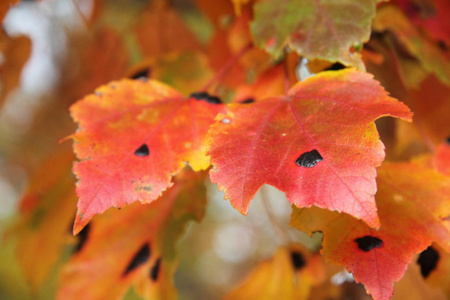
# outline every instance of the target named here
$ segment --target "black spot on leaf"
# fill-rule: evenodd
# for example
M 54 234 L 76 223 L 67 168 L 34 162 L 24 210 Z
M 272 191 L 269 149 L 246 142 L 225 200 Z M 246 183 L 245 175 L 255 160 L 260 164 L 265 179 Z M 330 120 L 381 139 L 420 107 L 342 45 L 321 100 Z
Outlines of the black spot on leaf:
M 291 254 L 291 261 L 294 268 L 297 271 L 301 270 L 306 264 L 305 260 L 302 254 L 296 251 L 292 251 Z
M 448 50 L 447 43 L 446 45 L 445 41 L 439 40 L 438 42 L 438 46 L 442 51 L 446 51 Z
M 212 104 L 221 104 L 222 102 L 218 97 L 209 95 L 207 92 L 195 92 L 190 95 L 190 98 L 194 98 L 198 100 L 202 100 Z
M 86 242 L 89 236 L 90 228 L 90 224 L 88 224 L 78 233 L 77 238 L 78 236 L 78 241 L 75 247 L 74 252 L 76 253 L 80 251 L 82 249 Z
M 239 103 L 244 104 L 250 104 L 255 102 L 255 99 L 251 98 L 248 98 L 243 100 Z
M 375 248 L 378 248 L 382 246 L 383 242 L 382 240 L 376 237 L 370 236 L 363 236 L 365 237 L 355 239 L 355 241 L 358 245 L 359 249 L 363 250 L 363 251 L 367 252 Z
M 157 281 L 159 275 L 161 262 L 161 258 L 158 258 L 154 265 L 151 269 L 149 273 L 150 280 Z
M 340 63 L 336 62 L 337 63 L 334 63 L 323 71 L 335 71 L 343 69 L 347 68 L 346 67 L 346 66 Z
M 299 166 L 309 168 L 313 167 L 319 162 L 323 160 L 323 158 L 318 151 L 314 149 L 314 150 L 307 152 L 304 153 L 297 158 L 296 163 Z
M 150 151 L 147 145 L 145 144 L 142 145 L 133 153 L 137 156 L 148 156 L 150 153 Z
M 128 78 L 134 79 L 149 78 L 150 78 L 151 74 L 151 69 L 149 68 L 144 68 L 137 71 Z
M 450 144 L 450 137 L 447 137 L 445 141 L 449 146 Z
M 417 262 L 420 266 L 421 273 L 424 278 L 427 278 L 430 274 L 436 267 L 440 257 L 438 252 L 433 248 L 430 246 L 425 250 L 421 253 L 417 261 Z
M 144 244 L 134 256 L 125 270 L 124 269 L 123 276 L 125 276 L 126 275 L 138 267 L 143 264 L 149 259 L 150 255 L 150 248 L 149 244 Z

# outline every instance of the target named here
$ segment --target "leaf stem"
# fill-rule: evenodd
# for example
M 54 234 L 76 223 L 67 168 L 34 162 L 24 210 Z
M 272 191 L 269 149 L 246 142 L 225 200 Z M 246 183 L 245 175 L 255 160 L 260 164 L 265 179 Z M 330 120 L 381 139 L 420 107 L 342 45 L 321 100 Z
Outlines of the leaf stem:
M 221 68 L 202 89 L 202 91 L 205 91 L 209 89 L 215 82 L 220 80 L 229 70 L 237 61 L 242 55 L 252 48 L 253 44 L 250 42 L 245 46 L 225 63 Z
M 285 53 L 285 58 L 283 63 L 284 75 L 284 79 L 285 95 L 287 96 L 289 92 L 290 86 L 290 79 L 288 67 L 288 62 L 287 53 Z

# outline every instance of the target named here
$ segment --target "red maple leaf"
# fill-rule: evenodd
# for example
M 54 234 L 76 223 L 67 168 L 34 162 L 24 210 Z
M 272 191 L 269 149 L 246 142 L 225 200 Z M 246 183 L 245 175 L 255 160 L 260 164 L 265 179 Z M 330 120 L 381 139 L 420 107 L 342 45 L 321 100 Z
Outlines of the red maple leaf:
M 217 113 L 223 111 L 223 106 L 217 98 L 199 93 L 187 99 L 175 90 L 157 81 L 123 80 L 105 85 L 72 106 L 71 111 L 72 116 L 79 124 L 80 129 L 73 135 L 74 143 L 74 150 L 81 162 L 75 164 L 74 171 L 78 178 L 77 193 L 79 197 L 78 210 L 73 233 L 78 233 L 95 214 L 101 213 L 112 207 L 122 207 L 138 200 L 144 203 L 149 203 L 159 197 L 164 190 L 171 186 L 171 178 L 188 163 L 196 171 L 209 168 L 209 159 L 205 156 L 206 147 L 205 140 L 206 134 Z
M 443 175 L 432 169 L 428 169 L 417 164 L 403 163 L 385 163 L 378 170 L 378 179 L 379 190 L 377 194 L 378 213 L 381 223 L 381 229 L 377 231 L 349 215 L 332 212 L 315 207 L 299 209 L 295 207 L 291 220 L 291 225 L 310 234 L 316 231 L 321 231 L 324 235 L 321 252 L 325 255 L 328 261 L 340 265 L 344 265 L 354 276 L 356 281 L 364 284 L 368 293 L 372 295 L 375 300 L 387 300 L 392 296 L 393 288 L 393 283 L 402 277 L 415 254 L 425 250 L 434 240 L 446 250 L 450 250 L 450 228 L 448 218 L 450 214 L 450 208 L 447 203 L 450 192 L 450 178 Z
M 219 116 L 217 123 L 212 126 L 208 142 L 211 161 L 214 167 L 210 173 L 212 181 L 218 183 L 220 189 L 225 191 L 225 197 L 230 199 L 232 205 L 242 213 L 246 213 L 251 199 L 263 184 L 269 184 L 286 193 L 290 202 L 298 206 L 316 206 L 344 212 L 363 220 L 372 227 L 379 227 L 379 222 L 374 197 L 376 190 L 376 172 L 375 167 L 380 165 L 384 158 L 384 146 L 380 140 L 373 121 L 382 116 L 390 115 L 411 121 L 411 113 L 405 105 L 388 96 L 384 89 L 368 74 L 351 69 L 334 72 L 326 72 L 299 83 L 291 89 L 287 95 L 260 100 L 252 104 L 231 104 L 228 114 Z

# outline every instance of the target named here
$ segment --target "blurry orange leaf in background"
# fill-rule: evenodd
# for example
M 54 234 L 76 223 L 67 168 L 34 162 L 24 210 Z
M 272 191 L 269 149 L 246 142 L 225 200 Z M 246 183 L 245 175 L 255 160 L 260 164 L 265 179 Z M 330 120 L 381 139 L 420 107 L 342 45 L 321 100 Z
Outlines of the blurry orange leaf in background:
M 0 66 L 0 82 L 1 80 L 0 109 L 3 104 L 8 94 L 19 85 L 22 70 L 28 59 L 31 53 L 31 41 L 27 36 L 10 37 L 2 30 L 0 30 L 0 53 L 2 53 L 4 58 Z
M 325 278 L 324 268 L 322 259 L 318 254 L 313 254 L 303 246 L 295 244 L 286 247 L 280 248 L 271 259 L 261 262 L 247 277 L 240 286 L 225 297 L 225 300 L 244 300 L 251 299 L 270 300 L 274 299 L 293 300 L 304 300 L 308 299 L 310 293 L 311 287 L 320 284 Z
M 150 204 L 135 203 L 120 210 L 113 209 L 96 218 L 90 225 L 86 241 L 79 251 L 63 268 L 57 299 L 65 300 L 94 299 L 121 299 L 129 287 L 134 285 L 137 293 L 147 299 L 176 299 L 176 292 L 174 288 L 172 279 L 177 263 L 175 248 L 176 243 L 189 221 L 194 220 L 199 221 L 203 216 L 206 203 L 206 195 L 203 181 L 206 174 L 187 171 L 179 174 L 173 187 L 164 193 L 162 197 Z

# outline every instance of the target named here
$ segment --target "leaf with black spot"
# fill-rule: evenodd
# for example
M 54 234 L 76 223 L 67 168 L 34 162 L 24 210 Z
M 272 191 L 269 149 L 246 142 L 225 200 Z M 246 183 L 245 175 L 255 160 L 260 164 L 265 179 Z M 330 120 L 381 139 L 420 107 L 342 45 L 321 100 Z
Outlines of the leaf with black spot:
M 346 68 L 346 66 L 338 62 L 334 63 L 330 66 L 323 70 L 326 71 L 334 71 L 341 70 Z
M 366 252 L 368 252 L 373 249 L 381 247 L 383 245 L 383 241 L 380 239 L 376 237 L 370 236 L 366 236 L 359 238 L 355 239 L 355 241 L 358 245 L 358 248 Z
M 212 104 L 220 104 L 223 102 L 217 96 L 213 96 L 206 92 L 195 92 L 190 95 L 190 98 L 193 98 L 200 101 L 205 101 Z
M 379 139 L 374 121 L 383 116 L 396 116 L 409 121 L 411 113 L 404 104 L 389 97 L 383 87 L 369 74 L 348 69 L 332 72 L 322 72 L 298 83 L 283 95 L 259 99 L 250 105 L 231 104 L 226 115 L 221 115 L 222 122 L 217 122 L 210 127 L 208 155 L 213 166 L 210 172 L 210 178 L 225 194 L 235 208 L 245 215 L 248 211 L 249 205 L 261 186 L 268 184 L 285 193 L 289 202 L 298 206 L 317 206 L 346 213 L 364 221 L 374 228 L 380 227 L 374 196 L 376 192 L 376 167 L 380 165 L 384 158 L 384 147 Z
M 152 281 L 157 281 L 159 276 L 161 264 L 161 258 L 158 258 L 152 268 L 150 269 L 149 276 Z
M 316 149 L 306 152 L 302 154 L 297 158 L 296 163 L 299 166 L 307 168 L 311 168 L 313 167 L 319 162 L 323 160 L 323 158 L 320 154 Z
M 301 270 L 306 264 L 306 262 L 303 256 L 300 252 L 296 251 L 292 250 L 294 251 L 291 251 L 291 261 L 294 268 L 297 271 Z
M 124 271 L 122 275 L 125 276 L 138 267 L 147 262 L 150 257 L 150 248 L 149 244 L 146 243 L 138 250 Z
M 151 74 L 151 69 L 148 67 L 141 69 L 137 71 L 128 78 L 132 79 L 146 79 L 150 78 Z
M 250 104 L 255 102 L 255 99 L 253 98 L 248 98 L 246 99 L 245 99 L 239 102 L 239 103 L 244 104 Z
M 421 253 L 417 261 L 417 262 L 420 266 L 421 273 L 424 278 L 427 278 L 433 270 L 435 270 L 440 258 L 439 254 L 433 247 L 429 246 L 428 248 Z
M 150 151 L 147 145 L 146 144 L 142 144 L 139 148 L 135 150 L 134 154 L 137 156 L 143 156 L 141 157 L 148 156 L 150 153 Z
M 80 251 L 82 249 L 86 242 L 89 236 L 90 228 L 90 224 L 88 224 L 77 234 L 78 241 L 74 249 L 75 254 L 76 253 Z

